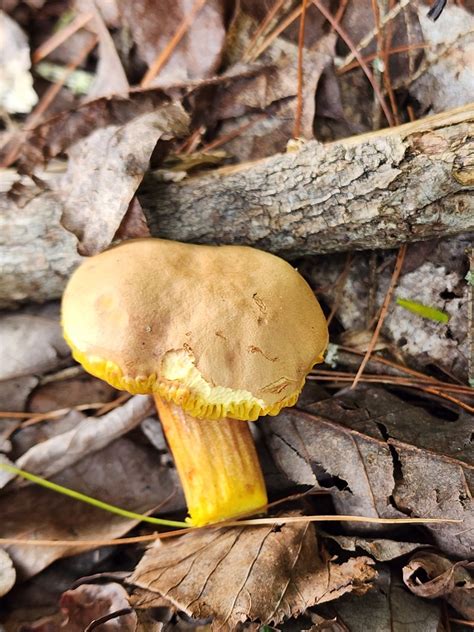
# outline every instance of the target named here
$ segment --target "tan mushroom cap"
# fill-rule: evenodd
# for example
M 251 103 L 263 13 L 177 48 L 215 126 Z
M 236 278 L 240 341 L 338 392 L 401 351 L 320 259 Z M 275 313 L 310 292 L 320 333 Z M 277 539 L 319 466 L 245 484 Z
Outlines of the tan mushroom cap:
M 72 348 L 74 356 L 89 371 L 118 388 L 135 393 L 157 392 L 163 397 L 180 405 L 193 416 L 211 418 L 229 417 L 254 421 L 261 415 L 278 413 L 282 407 L 294 404 L 313 365 L 321 361 L 328 342 L 327 325 L 321 309 L 309 286 L 292 266 L 278 257 L 250 247 L 193 245 L 151 238 L 127 241 L 85 261 L 73 274 L 64 293 L 62 308 L 62 322 L 65 337 Z

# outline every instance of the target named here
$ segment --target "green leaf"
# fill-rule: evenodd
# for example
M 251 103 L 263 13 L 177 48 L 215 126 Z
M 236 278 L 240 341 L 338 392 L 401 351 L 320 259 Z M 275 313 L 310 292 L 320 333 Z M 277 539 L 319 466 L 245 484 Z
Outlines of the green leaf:
M 427 319 L 445 324 L 449 321 L 450 316 L 445 312 L 436 308 L 425 305 L 416 301 L 410 300 L 412 299 L 397 298 L 396 303 L 409 311 Z

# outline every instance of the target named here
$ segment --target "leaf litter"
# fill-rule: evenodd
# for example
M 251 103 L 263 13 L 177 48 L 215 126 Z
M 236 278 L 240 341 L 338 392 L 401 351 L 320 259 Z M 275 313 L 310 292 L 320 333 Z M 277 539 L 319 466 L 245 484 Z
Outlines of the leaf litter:
M 139 594 L 135 606 L 153 608 L 154 594 L 164 597 L 189 615 L 200 619 L 214 616 L 215 629 L 235 630 L 238 623 L 257 620 L 263 624 L 277 625 L 285 618 L 296 616 L 315 604 L 335 599 L 347 592 L 362 594 L 368 590 L 376 572 L 368 558 L 358 557 L 338 565 L 318 555 L 316 547 L 316 532 L 311 524 L 286 524 L 279 528 L 263 527 L 221 529 L 186 535 L 169 544 L 157 543 L 149 549 L 128 581 L 148 592 Z
M 34 426 L 17 417 L 0 417 L 0 458 L 52 478 L 54 482 L 134 511 L 183 517 L 184 501 L 162 436 L 145 398 L 122 402 L 91 377 L 60 375 L 74 366 L 60 335 L 57 305 L 32 306 L 60 296 L 66 280 L 83 256 L 107 248 L 114 240 L 146 235 L 149 227 L 135 194 L 148 169 L 162 168 L 167 154 L 181 170 L 179 178 L 194 177 L 218 164 L 258 159 L 285 150 L 294 133 L 297 107 L 301 104 L 301 136 L 326 141 L 384 125 L 381 105 L 352 51 L 362 57 L 392 119 L 405 121 L 430 109 L 438 111 L 469 98 L 469 11 L 464 7 L 447 7 L 433 28 L 424 19 L 426 8 L 402 2 L 377 17 L 373 2 L 340 3 L 330 24 L 314 3 L 307 3 L 301 84 L 298 75 L 300 7 L 290 2 L 242 2 L 238 8 L 227 2 L 111 3 L 83 1 L 75 6 L 82 14 L 63 20 L 61 3 L 43 14 L 38 2 L 7 4 L 12 31 L 24 30 L 20 48 L 33 49 L 32 79 L 40 103 L 25 124 L 15 113 L 1 114 L 0 145 L 5 166 L 16 160 L 17 171 L 2 173 L 0 248 L 15 254 L 0 273 L 0 306 L 22 308 L 0 314 L 0 401 L 3 412 L 33 414 Z M 463 560 L 472 550 L 472 509 L 469 483 L 472 476 L 472 418 L 457 405 L 419 388 L 416 396 L 401 383 L 339 392 L 336 371 L 316 389 L 309 383 L 298 409 L 262 421 L 257 432 L 273 499 L 301 491 L 298 503 L 304 513 L 364 514 L 368 517 L 460 517 L 463 525 L 440 524 L 415 527 L 339 522 L 323 532 L 307 522 L 203 530 L 153 544 L 144 555 L 139 542 L 156 537 L 135 520 L 114 516 L 27 484 L 11 482 L 0 492 L 0 538 L 64 542 L 54 547 L 9 545 L 0 550 L 0 586 L 8 593 L 0 621 L 11 632 L 28 621 L 28 630 L 85 629 L 93 619 L 132 607 L 133 611 L 102 624 L 102 629 L 189 630 L 201 626 L 258 629 L 265 621 L 287 630 L 285 620 L 296 616 L 297 629 L 408 631 L 449 629 L 459 617 L 471 618 L 472 568 Z M 415 368 L 453 388 L 465 382 L 468 364 L 466 253 L 469 235 L 409 247 L 394 295 L 449 315 L 449 323 L 426 321 L 391 302 L 368 367 L 411 380 Z M 393 254 L 355 253 L 341 284 L 341 256 L 306 258 L 297 263 L 332 313 L 331 340 L 337 344 L 334 367 L 357 371 L 357 357 L 342 348 L 352 341 L 364 353 L 393 269 Z M 78 69 L 95 78 L 86 99 L 61 84 L 46 87 L 34 65 L 46 55 L 69 75 Z M 74 579 L 95 571 L 125 574 L 131 573 L 126 590 L 117 583 L 70 585 Z M 31 589 L 47 582 L 54 577 L 48 612 L 36 615 L 30 609 Z M 118 548 L 111 543 L 132 530 L 132 540 Z M 90 553 L 72 541 L 90 541 Z M 209 152 L 213 147 L 223 148 L 217 159 Z M 451 394 L 468 401 L 465 391 Z M 385 359 L 400 368 L 379 363 Z

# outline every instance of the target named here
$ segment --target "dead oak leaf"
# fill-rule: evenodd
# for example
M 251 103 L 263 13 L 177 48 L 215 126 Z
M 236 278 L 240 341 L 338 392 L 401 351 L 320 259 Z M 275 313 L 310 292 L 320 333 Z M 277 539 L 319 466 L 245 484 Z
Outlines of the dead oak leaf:
M 213 628 L 221 630 L 234 630 L 238 624 L 249 620 L 275 625 L 287 618 L 297 616 L 313 605 L 333 600 L 348 592 L 363 593 L 369 589 L 376 574 L 369 557 L 353 558 L 342 564 L 337 564 L 321 556 L 318 551 L 314 526 L 309 523 L 285 524 L 279 528 L 265 527 L 211 529 L 190 533 L 169 544 L 155 544 L 147 552 L 128 581 L 147 592 L 141 594 L 141 602 L 148 607 L 153 606 L 152 592 L 160 603 L 164 597 L 190 616 L 201 619 L 213 616 Z M 140 599 L 133 604 L 140 607 Z

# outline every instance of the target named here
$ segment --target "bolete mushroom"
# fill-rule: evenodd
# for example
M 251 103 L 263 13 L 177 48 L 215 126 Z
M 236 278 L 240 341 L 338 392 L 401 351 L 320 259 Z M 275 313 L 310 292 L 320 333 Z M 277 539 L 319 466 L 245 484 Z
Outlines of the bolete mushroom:
M 89 372 L 116 387 L 134 393 L 153 393 L 161 421 L 185 492 L 191 524 L 198 526 L 227 519 L 263 507 L 267 502 L 265 486 L 253 440 L 247 422 L 263 415 L 276 415 L 283 407 L 295 404 L 308 373 L 315 363 L 321 362 L 328 338 L 326 322 L 320 306 L 306 282 L 290 264 L 275 256 L 250 247 L 193 245 L 150 238 L 127 241 L 87 260 L 74 272 L 66 288 L 62 303 L 62 322 L 64 334 L 76 360 Z

